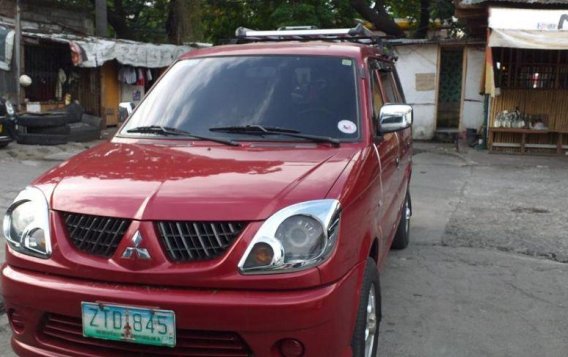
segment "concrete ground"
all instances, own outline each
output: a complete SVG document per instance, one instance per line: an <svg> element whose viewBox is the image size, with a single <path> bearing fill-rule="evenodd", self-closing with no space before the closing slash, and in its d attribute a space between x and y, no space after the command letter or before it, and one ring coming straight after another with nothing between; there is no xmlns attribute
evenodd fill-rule
<svg viewBox="0 0 568 357"><path fill-rule="evenodd" d="M416 143L413 180L411 186L414 213L411 225L411 245L404 251L392 252L382 274L383 316L380 339L379 356L433 357L456 356L537 356L562 357L568 355L568 265L568 192L565 188L568 183L568 159L564 157L529 157L494 155L473 151L458 155L448 146Z"/></svg>
<svg viewBox="0 0 568 357"><path fill-rule="evenodd" d="M381 275L383 306L379 356L427 357L464 356L536 356L563 357L568 355L568 267L568 193L563 187L568 183L568 159L564 157L529 157L494 155L471 150L457 155L451 145L415 143L414 176L411 186L414 214L412 218L411 244L405 251L392 251ZM85 147L82 143L56 147L27 147L11 144L8 149L0 150L0 210L4 211L21 188L42 172ZM0 355L9 357L9 328L4 314L0 318Z"/></svg>

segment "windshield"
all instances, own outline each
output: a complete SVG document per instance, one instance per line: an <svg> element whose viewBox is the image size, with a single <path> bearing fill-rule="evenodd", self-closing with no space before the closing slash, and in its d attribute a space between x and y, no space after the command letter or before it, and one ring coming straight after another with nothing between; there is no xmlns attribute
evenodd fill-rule
<svg viewBox="0 0 568 357"><path fill-rule="evenodd" d="M252 136L242 132L210 131L211 128L234 126L261 125L267 127L291 129L300 133L346 140L359 138L359 126L356 88L355 61L349 58L316 56L237 56L233 57L213 57L184 60L176 63L158 83L139 106L120 134L131 136L149 135L146 133L135 133L132 129L147 126L159 126L173 128L203 136L228 138L234 140L299 140L288 136Z"/></svg>

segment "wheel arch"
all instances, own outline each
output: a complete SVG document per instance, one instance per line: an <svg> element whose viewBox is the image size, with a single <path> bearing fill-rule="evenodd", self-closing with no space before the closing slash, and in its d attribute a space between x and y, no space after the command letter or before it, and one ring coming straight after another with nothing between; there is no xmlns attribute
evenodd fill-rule
<svg viewBox="0 0 568 357"><path fill-rule="evenodd" d="M374 263L378 265L379 255L379 239L375 237L370 247L368 257L372 258L372 259L376 262Z"/></svg>

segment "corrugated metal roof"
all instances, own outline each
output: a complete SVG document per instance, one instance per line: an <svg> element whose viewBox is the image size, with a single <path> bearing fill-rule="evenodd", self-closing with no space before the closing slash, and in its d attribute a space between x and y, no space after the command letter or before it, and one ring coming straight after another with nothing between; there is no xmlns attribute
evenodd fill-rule
<svg viewBox="0 0 568 357"><path fill-rule="evenodd" d="M533 4L564 4L568 5L568 0L461 0L459 4L466 5L472 5L489 2L494 3L510 3Z"/></svg>

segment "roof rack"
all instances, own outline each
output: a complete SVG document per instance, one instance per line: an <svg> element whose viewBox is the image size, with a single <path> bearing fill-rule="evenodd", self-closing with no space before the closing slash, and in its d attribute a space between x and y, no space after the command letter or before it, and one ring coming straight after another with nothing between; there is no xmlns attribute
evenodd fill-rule
<svg viewBox="0 0 568 357"><path fill-rule="evenodd" d="M242 43L272 41L312 41L316 40L329 41L344 41L375 45L382 45L381 37L375 34L366 28L361 24L353 28L327 29L314 29L307 26L301 27L299 26L293 29L288 28L270 31L261 31L253 30L243 27L236 28L236 43Z"/></svg>

